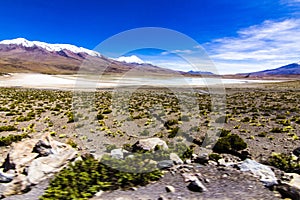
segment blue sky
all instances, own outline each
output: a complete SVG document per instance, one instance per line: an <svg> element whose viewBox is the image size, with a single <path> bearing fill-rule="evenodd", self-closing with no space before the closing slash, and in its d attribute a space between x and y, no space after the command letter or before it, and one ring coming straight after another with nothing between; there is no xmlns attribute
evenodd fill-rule
<svg viewBox="0 0 300 200"><path fill-rule="evenodd" d="M34 0L5 0L0 2L0 40L23 37L29 40L37 40L52 43L68 43L88 48L93 49L101 42L114 35L130 29L142 27L161 27L176 30L196 40L205 50L216 66L220 73L227 73L248 72L277 67L300 60L300 0L266 0L262 1L250 0L139 0L82 0L62 1L54 0L50 1ZM144 61L163 66L187 71L192 67L174 55L152 50L145 50L128 53L128 55L136 54ZM174 49L173 53L192 54L194 49Z"/></svg>

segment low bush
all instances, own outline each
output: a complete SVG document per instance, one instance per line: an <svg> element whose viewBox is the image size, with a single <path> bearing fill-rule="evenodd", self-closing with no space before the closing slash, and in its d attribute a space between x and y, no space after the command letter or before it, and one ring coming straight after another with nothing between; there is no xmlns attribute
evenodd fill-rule
<svg viewBox="0 0 300 200"><path fill-rule="evenodd" d="M273 166L286 172L294 172L299 173L300 168L300 164L298 160L297 162L297 158L292 155L285 154L279 153L281 154L275 153L273 153L270 157L268 161L268 164Z"/></svg>
<svg viewBox="0 0 300 200"><path fill-rule="evenodd" d="M239 151L244 149L247 148L247 145L242 138L241 138L236 134L228 134L227 136L219 138L217 142L213 148L213 151L220 153L230 153L234 151Z"/></svg>
<svg viewBox="0 0 300 200"><path fill-rule="evenodd" d="M7 146L13 143L13 142L17 142L23 140L21 139L29 137L28 133L22 133L24 134L14 135L10 134L10 135L3 137L0 138L0 146Z"/></svg>
<svg viewBox="0 0 300 200"><path fill-rule="evenodd" d="M101 190L105 191L109 190L124 189L139 185L145 185L152 181L158 180L162 176L162 172L150 163L144 163L138 162L133 158L122 160L113 159L107 156L105 156L99 161L95 159L90 155L86 155L83 159L78 161L59 172L50 183L43 196L40 197L40 200L50 200L63 199L67 200L76 199L89 199L96 193ZM147 172L141 173L128 172L130 167L140 165L139 167L144 167Z"/></svg>
<svg viewBox="0 0 300 200"><path fill-rule="evenodd" d="M1 126L0 128L0 132L7 131L13 131L17 130L17 128L11 125L7 125L9 126Z"/></svg>

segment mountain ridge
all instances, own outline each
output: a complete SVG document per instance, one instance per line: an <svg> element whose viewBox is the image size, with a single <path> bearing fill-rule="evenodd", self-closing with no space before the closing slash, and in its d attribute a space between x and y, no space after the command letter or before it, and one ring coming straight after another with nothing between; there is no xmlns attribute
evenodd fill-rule
<svg viewBox="0 0 300 200"><path fill-rule="evenodd" d="M94 51L68 44L49 44L44 42L34 41L29 41L23 38L18 38L11 40L4 40L0 42L0 73L27 72L54 74L72 74L76 73L80 70L87 73L104 73L108 74L113 73L122 73L133 72L139 74L173 75L182 73L180 72L155 66L151 64L145 63L140 64L138 63L127 63L108 58Z"/></svg>
<svg viewBox="0 0 300 200"><path fill-rule="evenodd" d="M282 66L277 68L264 70L255 72L245 73L241 73L235 75L243 75L247 77L254 77L271 76L285 76L296 75L300 75L300 62L296 63L293 63Z"/></svg>

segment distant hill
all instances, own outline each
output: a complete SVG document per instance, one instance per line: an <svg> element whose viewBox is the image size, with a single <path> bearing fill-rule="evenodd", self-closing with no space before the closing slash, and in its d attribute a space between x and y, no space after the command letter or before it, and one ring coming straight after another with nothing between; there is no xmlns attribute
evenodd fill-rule
<svg viewBox="0 0 300 200"><path fill-rule="evenodd" d="M243 75L247 77L254 77L271 76L287 76L296 75L300 75L300 63L292 63L278 68L266 70L255 72L250 73L236 74L239 75Z"/></svg>
<svg viewBox="0 0 300 200"><path fill-rule="evenodd" d="M187 72L187 74L194 75L216 75L214 73L205 71L195 71L191 70Z"/></svg>
<svg viewBox="0 0 300 200"><path fill-rule="evenodd" d="M0 42L0 73L28 72L35 73L60 74L75 74L79 69L83 69L87 72L92 73L105 73L109 74L116 73L124 73L133 71L138 74L174 75L182 72L180 72L155 66L150 64L145 63L141 64L137 63L128 63L115 60L105 57L98 52L68 44L52 44L36 41L29 41L23 38L18 38L11 40L4 40Z"/></svg>

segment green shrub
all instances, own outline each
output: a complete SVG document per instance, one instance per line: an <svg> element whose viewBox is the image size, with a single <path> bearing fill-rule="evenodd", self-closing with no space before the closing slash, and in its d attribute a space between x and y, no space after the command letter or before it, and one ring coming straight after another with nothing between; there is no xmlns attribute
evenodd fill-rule
<svg viewBox="0 0 300 200"><path fill-rule="evenodd" d="M179 130L179 127L177 126L173 127L175 128L171 128L171 130L169 132L168 138L174 138L177 134Z"/></svg>
<svg viewBox="0 0 300 200"><path fill-rule="evenodd" d="M98 113L96 117L98 119L96 120L100 120L104 119L104 115L102 113Z"/></svg>
<svg viewBox="0 0 300 200"><path fill-rule="evenodd" d="M246 118L241 119L241 122L250 122L252 120L248 117L244 117Z"/></svg>
<svg viewBox="0 0 300 200"><path fill-rule="evenodd" d="M32 118L25 116L18 116L16 119L17 122L21 122L28 121L32 120L34 118Z"/></svg>
<svg viewBox="0 0 300 200"><path fill-rule="evenodd" d="M209 159L217 162L218 160L222 158L219 154L215 153L211 153L210 155L209 153Z"/></svg>
<svg viewBox="0 0 300 200"><path fill-rule="evenodd" d="M133 158L122 160L113 159L104 155L101 161L96 160L90 155L83 157L83 160L75 162L75 164L71 164L66 168L60 171L50 183L43 196L40 197L40 200L51 200L62 199L66 200L79 199L86 199L91 198L94 194L100 190L107 191L107 190L126 189L139 185L145 185L152 181L158 180L162 175L161 171L153 168L153 164L148 164L138 162ZM130 167L140 165L140 167L148 168L148 172L142 173L134 173L127 172Z"/></svg>
<svg viewBox="0 0 300 200"><path fill-rule="evenodd" d="M169 129L174 125L178 124L178 120L176 119L171 119L173 120L169 120L165 122L164 126L168 129Z"/></svg>
<svg viewBox="0 0 300 200"><path fill-rule="evenodd" d="M220 128L219 134L220 132L220 137L224 137L231 133L231 130L221 129Z"/></svg>
<svg viewBox="0 0 300 200"><path fill-rule="evenodd" d="M294 159L292 155L283 154L273 153L269 159L268 162L268 164L278 168L286 172L296 172L298 173L300 169L300 163L296 160L298 159Z"/></svg>
<svg viewBox="0 0 300 200"><path fill-rule="evenodd" d="M270 131L270 132L275 133L280 133L284 132L283 129L284 128L278 127L273 127Z"/></svg>
<svg viewBox="0 0 300 200"><path fill-rule="evenodd" d="M70 145L71 147L76 148L77 148L77 143L73 140L69 138L66 143Z"/></svg>
<svg viewBox="0 0 300 200"><path fill-rule="evenodd" d="M266 137L267 133L266 132L262 132L257 135L259 137Z"/></svg>
<svg viewBox="0 0 300 200"><path fill-rule="evenodd" d="M219 138L217 142L213 148L213 151L220 153L230 153L233 151L239 151L244 149L247 148L247 145L242 138L241 138L236 134L228 134L227 136Z"/></svg>
<svg viewBox="0 0 300 200"><path fill-rule="evenodd" d="M117 146L113 144L110 144L106 146L106 150L107 152L111 152L111 150L119 148Z"/></svg>
<svg viewBox="0 0 300 200"><path fill-rule="evenodd" d="M67 123L71 123L76 122L78 121L78 117L75 117L73 112L68 112L67 115L68 119Z"/></svg>
<svg viewBox="0 0 300 200"><path fill-rule="evenodd" d="M29 137L28 133L22 133L24 134L14 135L10 134L10 135L3 137L0 138L0 146L7 146L13 143L13 142L17 142L23 140L21 139Z"/></svg>
<svg viewBox="0 0 300 200"><path fill-rule="evenodd" d="M7 125L9 126L1 126L0 128L0 132L7 131L13 131L17 130L17 128L11 125Z"/></svg>

